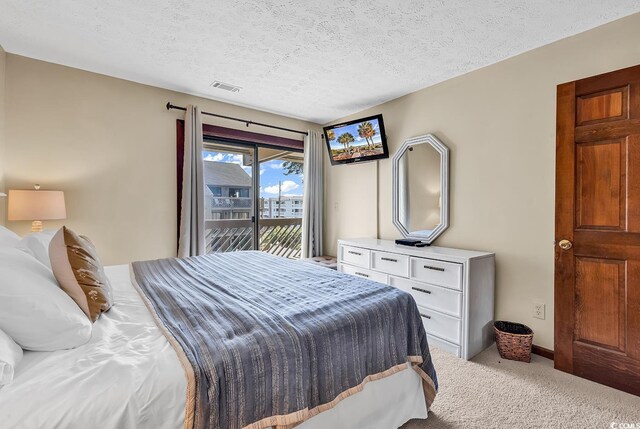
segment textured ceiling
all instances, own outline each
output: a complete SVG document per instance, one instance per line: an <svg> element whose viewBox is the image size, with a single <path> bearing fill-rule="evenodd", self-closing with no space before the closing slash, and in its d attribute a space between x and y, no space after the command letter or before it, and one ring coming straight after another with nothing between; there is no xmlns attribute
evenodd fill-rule
<svg viewBox="0 0 640 429"><path fill-rule="evenodd" d="M436 83L639 11L640 0L368 0L273 1L263 0L216 1L206 0L59 0L54 1L0 0L0 44L9 52L152 85L322 123L347 115ZM243 87L240 93L230 93L209 87L215 79Z"/></svg>

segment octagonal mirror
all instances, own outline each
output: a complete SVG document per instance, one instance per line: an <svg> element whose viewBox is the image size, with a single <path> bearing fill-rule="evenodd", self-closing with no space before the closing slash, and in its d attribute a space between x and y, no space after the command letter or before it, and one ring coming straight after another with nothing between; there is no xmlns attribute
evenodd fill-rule
<svg viewBox="0 0 640 429"><path fill-rule="evenodd" d="M427 134L406 140L393 158L393 221L395 225L405 238L415 239L430 244L448 228L448 188L449 166L449 150L438 138L431 134Z"/></svg>

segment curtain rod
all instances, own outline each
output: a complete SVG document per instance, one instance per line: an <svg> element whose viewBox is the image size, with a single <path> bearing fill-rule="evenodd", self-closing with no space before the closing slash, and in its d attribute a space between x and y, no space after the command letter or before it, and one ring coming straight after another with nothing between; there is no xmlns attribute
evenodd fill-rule
<svg viewBox="0 0 640 429"><path fill-rule="evenodd" d="M287 128L266 124L252 121L213 113L202 111L201 113L205 115L216 117L239 122L245 123L247 127L250 125L254 125L269 128L276 129L289 132L302 134L304 135L308 135L308 132ZM177 106L172 104L171 102L167 102L166 106L167 110L175 109L179 110L186 111L186 107Z"/></svg>

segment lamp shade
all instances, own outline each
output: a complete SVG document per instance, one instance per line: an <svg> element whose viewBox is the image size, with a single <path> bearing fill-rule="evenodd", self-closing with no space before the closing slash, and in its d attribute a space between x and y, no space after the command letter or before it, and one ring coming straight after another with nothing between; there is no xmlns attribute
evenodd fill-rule
<svg viewBox="0 0 640 429"><path fill-rule="evenodd" d="M66 219L66 212L64 195L64 191L28 190L9 190L8 199L8 210L7 217L9 221L13 221L28 220L32 221L37 220L45 220Z"/></svg>

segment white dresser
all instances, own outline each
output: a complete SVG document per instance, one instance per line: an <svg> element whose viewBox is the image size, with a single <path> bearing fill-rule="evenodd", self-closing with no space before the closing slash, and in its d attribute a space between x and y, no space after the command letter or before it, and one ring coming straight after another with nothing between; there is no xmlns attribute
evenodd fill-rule
<svg viewBox="0 0 640 429"><path fill-rule="evenodd" d="M338 270L347 273L390 285L409 293L414 297L420 311L430 345L449 352L465 359L470 359L493 343L495 264L494 254L490 253L431 246L420 248L396 245L393 241L374 239L338 240Z"/></svg>

